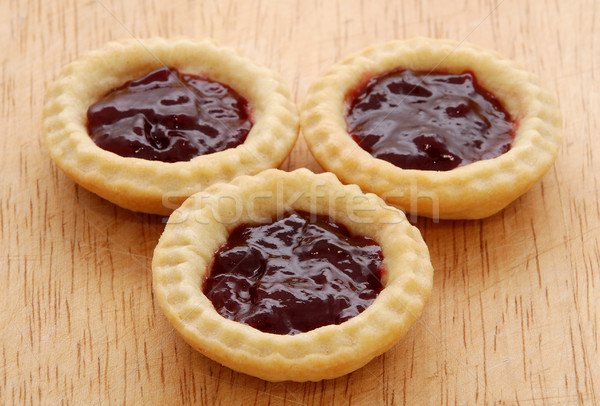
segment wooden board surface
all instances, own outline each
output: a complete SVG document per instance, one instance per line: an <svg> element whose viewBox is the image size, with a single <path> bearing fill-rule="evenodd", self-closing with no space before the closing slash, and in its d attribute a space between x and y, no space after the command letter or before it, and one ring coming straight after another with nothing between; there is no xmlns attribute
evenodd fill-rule
<svg viewBox="0 0 600 406"><path fill-rule="evenodd" d="M600 270L600 191L600 1L588 0L573 2L534 0L474 1L417 0L395 1L235 1L60 1L6 0L0 3L1 60L0 211L0 404L280 404L301 405L324 404L597 404L600 397ZM163 229L163 218L122 210L75 185L52 163L41 142L41 111L46 89L63 65L115 38L181 35L197 38L212 37L281 73L299 103L311 81L337 60L372 43L398 38L425 36L464 40L497 50L537 74L558 99L564 116L564 142L556 164L541 182L501 213L481 221L433 221L419 218L416 222L429 246L435 271L434 290L421 319L396 346L358 371L335 380L313 383L270 383L229 370L195 352L175 333L152 299L150 265L153 249ZM283 168L307 167L319 171L301 138Z"/></svg>

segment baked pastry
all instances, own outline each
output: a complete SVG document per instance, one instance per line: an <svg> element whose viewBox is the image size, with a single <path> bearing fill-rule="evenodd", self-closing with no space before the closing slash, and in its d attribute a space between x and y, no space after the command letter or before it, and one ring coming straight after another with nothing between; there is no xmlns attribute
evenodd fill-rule
<svg viewBox="0 0 600 406"><path fill-rule="evenodd" d="M44 112L43 129L46 145L54 161L70 177L87 189L112 202L131 210L167 215L190 195L216 182L228 181L241 174L252 174L280 165L292 149L298 134L297 110L280 78L273 72L242 56L232 48L221 46L210 40L196 41L181 38L171 40L155 39L112 42L65 67L58 78L49 88Z"/></svg>
<svg viewBox="0 0 600 406"><path fill-rule="evenodd" d="M311 85L301 110L301 128L310 150L323 168L334 173L345 183L355 183L365 191L378 194L388 202L412 213L433 218L454 219L474 219L489 216L499 211L526 191L544 175L555 161L561 140L561 117L555 101L534 76L493 52L465 43L419 38L405 41L394 41L370 47L338 63Z"/></svg>
<svg viewBox="0 0 600 406"><path fill-rule="evenodd" d="M205 355L235 370L271 381L314 381L337 377L359 368L391 347L417 319L431 290L433 272L427 248L418 230L410 225L401 211L386 205L380 198L372 194L364 195L356 185L344 186L330 173L316 175L306 169L288 172L272 169L253 176L242 176L227 184L216 184L190 197L172 214L155 250L152 265L154 291L157 302L169 320L188 343ZM359 245L364 253L359 255L343 243L329 242L329 237L345 227L352 236L341 238L353 245ZM261 227L271 228L263 239L267 249L259 260L253 257ZM330 306L341 309L332 319L320 318L318 313L329 313ZM305 261L304 274L290 270L296 261ZM334 273L334 264L352 271L344 277ZM301 293L290 299L291 292L284 286L300 288ZM223 278L222 266L239 274ZM283 307L299 301L303 303L288 313ZM260 269L263 284L249 278ZM269 303L261 308L249 307L263 298ZM344 290L348 288L358 294L346 301ZM263 259L271 255L277 257L270 264ZM319 235L315 223L327 230ZM356 267L364 266L366 270L362 276ZM350 264L353 258L360 262L360 266ZM240 321L235 321L235 312L240 314ZM313 323L307 315L320 319ZM281 246L283 241L295 248ZM236 245L242 239L246 245ZM218 295L227 295L222 301Z"/></svg>

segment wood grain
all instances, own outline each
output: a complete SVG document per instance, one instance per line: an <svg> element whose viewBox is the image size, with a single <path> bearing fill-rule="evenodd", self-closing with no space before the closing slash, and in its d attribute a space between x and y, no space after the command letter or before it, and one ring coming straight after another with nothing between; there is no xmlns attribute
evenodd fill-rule
<svg viewBox="0 0 600 406"><path fill-rule="evenodd" d="M599 317L600 301L600 156L600 8L598 0L572 2L532 0L477 1L473 0L340 1L145 1L7 0L0 3L2 53L0 69L2 133L0 137L0 224L1 230L0 299L0 404L285 404L294 405L331 404L599 404L600 392ZM315 383L270 383L234 372L194 352L173 330L152 299L150 268L153 249L163 228L163 218L123 211L72 183L51 161L41 142L41 112L46 88L64 64L110 40L131 37L182 35L198 38L212 37L281 73L299 103L311 81L335 61L370 44L396 38L427 36L466 40L499 51L537 74L558 99L564 116L564 142L557 163L538 185L501 213L481 221L433 221L419 218L416 222L430 248L436 274L433 294L421 319L396 346L361 369L339 379ZM283 168L307 167L320 170L301 139Z"/></svg>

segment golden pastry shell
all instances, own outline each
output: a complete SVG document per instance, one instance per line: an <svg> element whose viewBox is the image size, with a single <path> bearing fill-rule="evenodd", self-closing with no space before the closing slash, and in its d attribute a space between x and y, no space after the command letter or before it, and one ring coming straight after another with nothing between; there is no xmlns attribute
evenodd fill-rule
<svg viewBox="0 0 600 406"><path fill-rule="evenodd" d="M130 210L159 214L169 214L187 197L213 183L227 181L243 174L255 174L265 169L279 166L294 146L298 133L297 109L280 77L272 71L244 57L236 49L219 45L211 40L196 41L184 38L169 39L154 38L141 40L135 39L107 43L103 48L88 53L63 69L58 78L49 88L43 115L43 132L46 145L53 160L70 177L85 188L114 203ZM253 126L244 143L235 148L196 157L186 162L168 163L135 158L125 158L96 146L88 134L86 127L88 108L110 90L163 66L171 66L185 73L202 75L230 86L247 100L252 110Z"/></svg>
<svg viewBox="0 0 600 406"><path fill-rule="evenodd" d="M228 184L217 184L189 198L173 213L155 250L152 266L155 297L160 307L181 336L198 351L232 369L270 381L313 381L338 377L359 368L391 347L418 318L431 291L433 271L426 246L418 230L410 225L401 211L386 205L380 198L372 194L364 195L356 185L345 186L331 173L315 175L305 168L291 172L268 170L254 176L243 176ZM212 263L215 251L224 243L233 229L240 224L263 222L290 210L300 210L329 216L348 227L351 233L374 238L382 248L385 270L382 280L384 288L373 303L362 313L339 325L330 325L295 335L282 335L265 333L244 324L227 319L218 314L210 301L202 292L202 284Z"/></svg>
<svg viewBox="0 0 600 406"><path fill-rule="evenodd" d="M301 126L303 135L313 155L325 170L333 172L345 183L357 183L364 191L378 194L388 202L408 212L433 218L454 219L474 219L489 216L499 211L524 193L546 173L555 161L561 141L561 115L553 96L539 84L539 80L513 62L493 52L471 44L423 38L409 40L393 41L368 47L333 66L311 85L301 108ZM349 95L369 78L402 68L418 71L438 71L453 73L473 72L479 84L497 97L518 125L511 149L497 158L480 161L448 171L430 171L401 169L388 162L373 157L359 146L347 132L345 117Z"/></svg>

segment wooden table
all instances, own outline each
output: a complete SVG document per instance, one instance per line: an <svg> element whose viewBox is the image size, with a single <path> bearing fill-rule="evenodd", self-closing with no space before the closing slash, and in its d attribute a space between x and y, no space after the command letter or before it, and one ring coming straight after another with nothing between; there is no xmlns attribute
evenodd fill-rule
<svg viewBox="0 0 600 406"><path fill-rule="evenodd" d="M600 271L600 178L600 23L600 1L588 0L573 2L534 0L474 1L417 0L395 1L136 1L6 1L0 4L1 73L0 202L1 249L0 280L0 404L115 404L346 404L598 404L600 396ZM392 39L426 36L465 40L499 51L538 75L559 101L564 117L564 141L557 162L542 181L501 213L480 221L433 221L421 218L416 222L430 248L435 274L433 293L420 320L396 346L361 369L339 379L314 383L269 383L225 368L192 350L176 333L153 301L150 266L153 250L164 226L162 217L133 213L113 205L74 184L52 162L41 141L41 112L47 87L63 65L115 38L182 35L198 38L213 37L221 43L238 47L245 55L281 73L299 103L312 80L337 60L370 44ZM301 138L283 168L307 167L320 171Z"/></svg>

